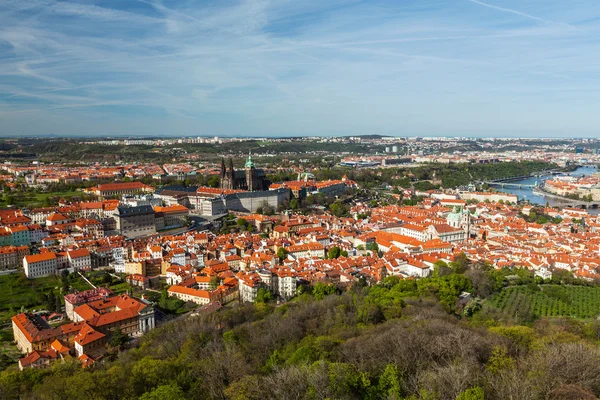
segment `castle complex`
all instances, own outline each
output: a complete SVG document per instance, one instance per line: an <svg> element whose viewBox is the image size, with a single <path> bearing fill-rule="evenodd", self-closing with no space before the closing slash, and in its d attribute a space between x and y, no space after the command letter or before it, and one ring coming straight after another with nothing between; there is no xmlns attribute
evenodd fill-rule
<svg viewBox="0 0 600 400"><path fill-rule="evenodd" d="M251 155L249 155L245 164L245 171L234 171L233 162L231 158L229 160L229 168L226 169L224 158L223 160L222 158L220 176L220 189L236 190L259 191L265 191L269 189L270 182L267 180L266 175L263 170L255 168L255 164L252 160Z"/></svg>

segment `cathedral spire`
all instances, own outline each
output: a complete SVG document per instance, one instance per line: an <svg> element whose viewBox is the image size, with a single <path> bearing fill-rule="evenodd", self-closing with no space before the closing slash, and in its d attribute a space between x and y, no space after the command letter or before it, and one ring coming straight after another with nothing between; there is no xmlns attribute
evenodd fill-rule
<svg viewBox="0 0 600 400"><path fill-rule="evenodd" d="M249 150L249 154L248 157L246 161L245 168L254 168L255 166L254 162L252 160L251 153Z"/></svg>

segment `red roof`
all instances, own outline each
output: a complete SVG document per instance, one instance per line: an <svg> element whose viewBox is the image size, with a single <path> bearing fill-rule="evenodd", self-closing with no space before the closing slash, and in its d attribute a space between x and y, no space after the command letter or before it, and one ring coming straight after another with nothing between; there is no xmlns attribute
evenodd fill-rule
<svg viewBox="0 0 600 400"><path fill-rule="evenodd" d="M97 187L97 190L102 191L107 191L130 190L136 190L151 189L151 187L146 185L141 182L123 182L106 184L102 184Z"/></svg>
<svg viewBox="0 0 600 400"><path fill-rule="evenodd" d="M47 221L61 221L68 220L69 218L60 213L54 212L56 213L51 214L47 219Z"/></svg>
<svg viewBox="0 0 600 400"><path fill-rule="evenodd" d="M56 254L52 252L46 252L46 253L31 255L25 256L25 259L28 264L33 263L47 261L51 260L56 259Z"/></svg>
<svg viewBox="0 0 600 400"><path fill-rule="evenodd" d="M71 259L85 257L89 257L90 255L90 253L88 249L79 249L75 250L72 250L68 252L68 255Z"/></svg>

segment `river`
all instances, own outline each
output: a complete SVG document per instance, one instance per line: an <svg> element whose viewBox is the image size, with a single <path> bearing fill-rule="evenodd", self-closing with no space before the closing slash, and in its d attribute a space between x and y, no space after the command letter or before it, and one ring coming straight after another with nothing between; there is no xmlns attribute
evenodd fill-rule
<svg viewBox="0 0 600 400"><path fill-rule="evenodd" d="M519 200L528 200L533 204L546 205L547 203L551 206L560 206L564 205L564 201L553 197L549 197L539 194L534 194L532 188L494 188L497 190L502 192L514 194L518 196ZM567 174L571 176L587 176L598 172L597 166L584 166L576 169L576 170ZM540 177L534 177L512 182L510 183L526 184L530 184L532 185L543 180L552 179L552 176L544 176ZM591 214L597 215L600 213L600 209L590 209L587 211Z"/></svg>

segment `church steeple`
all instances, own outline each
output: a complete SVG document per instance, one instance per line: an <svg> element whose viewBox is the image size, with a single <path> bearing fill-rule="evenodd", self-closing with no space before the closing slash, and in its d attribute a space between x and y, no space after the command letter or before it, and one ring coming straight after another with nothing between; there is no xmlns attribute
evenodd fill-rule
<svg viewBox="0 0 600 400"><path fill-rule="evenodd" d="M250 152L249 154L245 164L245 172L246 178L247 190L252 191L258 190L257 189L256 174L255 165L253 161L252 160Z"/></svg>
<svg viewBox="0 0 600 400"><path fill-rule="evenodd" d="M250 151L248 157L246 161L245 168L254 168L255 166L254 161L253 163L252 159Z"/></svg>

